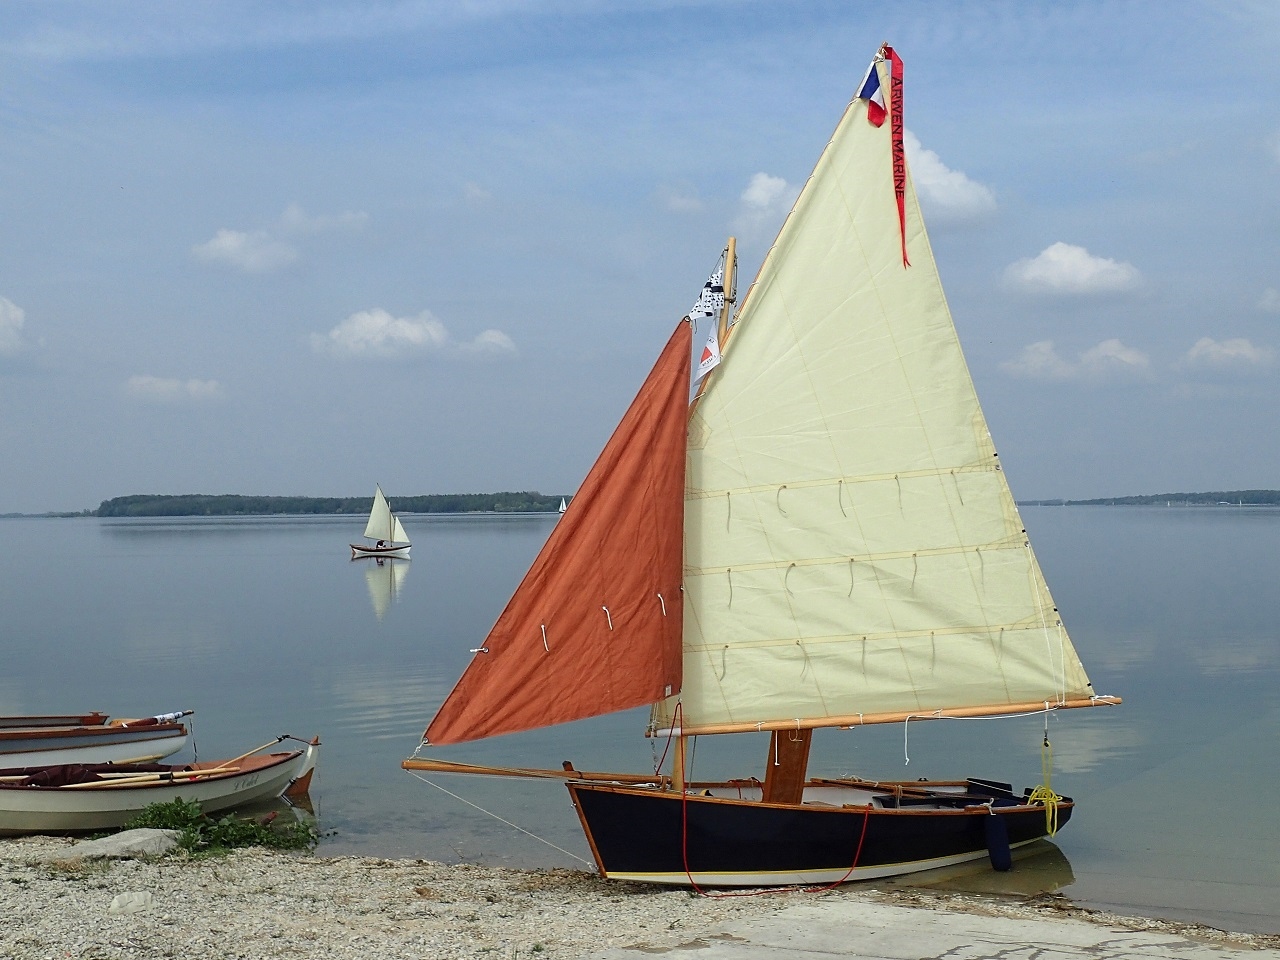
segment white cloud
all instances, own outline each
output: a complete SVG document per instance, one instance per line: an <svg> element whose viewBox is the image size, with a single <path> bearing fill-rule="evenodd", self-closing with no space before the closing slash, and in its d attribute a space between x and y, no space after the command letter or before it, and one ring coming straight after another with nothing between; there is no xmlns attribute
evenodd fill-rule
<svg viewBox="0 0 1280 960"><path fill-rule="evenodd" d="M353 231L363 229L370 220L367 213L350 211L339 214L324 214L313 216L308 215L299 204L293 203L286 208L280 219L281 229L287 233L308 235L313 234Z"/></svg>
<svg viewBox="0 0 1280 960"><path fill-rule="evenodd" d="M930 214L939 216L945 220L969 220L991 213L996 209L996 199L989 188L968 178L964 173L948 168L936 153L923 147L919 139L908 129L904 134L904 143L914 182L923 204Z"/></svg>
<svg viewBox="0 0 1280 960"><path fill-rule="evenodd" d="M467 181L463 187L463 196L465 201L469 204L478 206L486 204L492 200L492 193L473 181Z"/></svg>
<svg viewBox="0 0 1280 960"><path fill-rule="evenodd" d="M1012 375L1020 378L1042 380L1070 380L1076 372L1072 365L1059 356L1052 341L1046 340L1027 345L1018 357L1000 364L1001 368Z"/></svg>
<svg viewBox="0 0 1280 960"><path fill-rule="evenodd" d="M7 298L0 296L0 356L10 356L15 355L25 348L27 344L23 332L25 321L25 311Z"/></svg>
<svg viewBox="0 0 1280 960"><path fill-rule="evenodd" d="M1139 271L1131 264L1095 256L1082 247L1057 242L1047 248L1034 258L1017 261L1005 269L1005 283L1010 287L1028 292L1067 295L1113 294L1131 291L1139 286L1141 279Z"/></svg>
<svg viewBox="0 0 1280 960"><path fill-rule="evenodd" d="M283 237L304 238L357 232L369 223L368 214L354 211L332 214L309 215L298 203L292 203L284 210L275 226L269 230L240 231L228 228L219 229L211 240L192 248L193 255L206 262L220 262L249 273L262 274L273 272L297 262L301 256L300 251Z"/></svg>
<svg viewBox="0 0 1280 960"><path fill-rule="evenodd" d="M146 375L136 375L129 378L124 388L127 395L143 401L161 403L171 403L187 401L206 401L220 398L224 392L221 384L215 380L209 380L165 378Z"/></svg>
<svg viewBox="0 0 1280 960"><path fill-rule="evenodd" d="M790 184L783 178L760 172L754 175L740 198L740 209L735 225L740 234L754 237L763 233L776 231L790 210L799 194L801 188Z"/></svg>
<svg viewBox="0 0 1280 960"><path fill-rule="evenodd" d="M1280 131L1268 138L1268 147L1274 159L1280 163Z"/></svg>
<svg viewBox="0 0 1280 960"><path fill-rule="evenodd" d="M1094 376L1136 375L1144 376L1150 371L1150 358L1140 351L1126 346L1118 339L1113 338L1101 342L1080 355L1080 368L1084 374Z"/></svg>
<svg viewBox="0 0 1280 960"><path fill-rule="evenodd" d="M1245 338L1235 338L1219 341L1205 337L1197 341L1189 350L1179 365L1191 369L1203 369L1219 371L1255 371L1269 368L1274 363L1274 352L1271 348L1255 345Z"/></svg>
<svg viewBox="0 0 1280 960"><path fill-rule="evenodd" d="M463 352L473 354L488 354L495 355L516 353L516 346L510 337L501 331L494 329L487 329L481 333L469 343L461 344L460 348Z"/></svg>
<svg viewBox="0 0 1280 960"><path fill-rule="evenodd" d="M311 338L312 347L316 352L340 359L390 359L426 355L498 355L516 353L515 343L504 333L493 329L484 331L471 341L462 343L454 341L443 324L427 310L412 318L396 318L380 307L352 314L325 334L313 334Z"/></svg>
<svg viewBox="0 0 1280 960"><path fill-rule="evenodd" d="M1268 312L1280 313L1280 291L1275 288L1267 288L1263 293L1257 305L1259 309Z"/></svg>
<svg viewBox="0 0 1280 960"><path fill-rule="evenodd" d="M661 185L657 191L657 196L663 207L670 212L683 214L698 213L702 211L705 205L692 188L686 186L678 187L667 185Z"/></svg>
<svg viewBox="0 0 1280 960"><path fill-rule="evenodd" d="M1025 347L1018 357L1000 364L1001 369L1012 376L1027 379L1047 381L1062 381L1082 379L1123 379L1142 378L1150 375L1150 358L1140 351L1126 346L1118 339L1105 340L1081 353L1075 361L1068 361L1059 355L1052 341L1040 341Z"/></svg>
<svg viewBox="0 0 1280 960"><path fill-rule="evenodd" d="M297 250L287 243L274 238L264 231L243 232L224 228L218 230L214 237L205 243L192 248L193 255L207 262L222 262L250 273L268 273L296 262L299 257Z"/></svg>
<svg viewBox="0 0 1280 960"><path fill-rule="evenodd" d="M741 200L749 207L756 209L766 209L777 204L788 192L788 185L786 180L780 177L775 177L761 172L754 175L748 186L741 196Z"/></svg>

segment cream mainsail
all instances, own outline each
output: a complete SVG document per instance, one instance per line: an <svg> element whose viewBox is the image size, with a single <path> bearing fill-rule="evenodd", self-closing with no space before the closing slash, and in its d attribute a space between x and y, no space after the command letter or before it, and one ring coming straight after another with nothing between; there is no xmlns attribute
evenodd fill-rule
<svg viewBox="0 0 1280 960"><path fill-rule="evenodd" d="M387 541L388 545L409 543L409 539L398 517L393 514L389 504L378 485L376 491L370 516L363 535L367 538Z"/></svg>
<svg viewBox="0 0 1280 960"><path fill-rule="evenodd" d="M1064 630L1006 483L957 338L908 172L905 185L905 242L912 264L905 268L891 157L891 128L868 123L866 102L852 101L750 289L689 423L685 524L683 691L654 706L652 727L689 734L871 723L939 713L979 715L1091 703L1093 689Z"/></svg>

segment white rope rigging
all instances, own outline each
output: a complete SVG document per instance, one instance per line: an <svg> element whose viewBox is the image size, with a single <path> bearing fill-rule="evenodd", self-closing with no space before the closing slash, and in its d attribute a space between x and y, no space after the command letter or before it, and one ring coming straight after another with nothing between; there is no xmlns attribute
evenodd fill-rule
<svg viewBox="0 0 1280 960"><path fill-rule="evenodd" d="M512 828L588 866L594 872L598 872L596 865L569 851L496 814L426 778L415 772L410 770L412 776L432 786L451 797Z"/></svg>
<svg viewBox="0 0 1280 960"><path fill-rule="evenodd" d="M1048 721L1049 715L1058 711L1060 707L1045 700L1045 708L1018 713L1000 714L984 716L947 716L939 712L915 714L908 715L903 721L903 734L904 766L910 763L908 752L908 730L911 720L944 720L967 721L1003 720L1029 717L1043 714L1045 718L1045 728L1047 737Z"/></svg>
<svg viewBox="0 0 1280 960"><path fill-rule="evenodd" d="M1052 643L1043 603L1040 599L1040 586L1035 575L1037 567L1028 538L1023 542L1027 557L1032 590L1037 599L1037 605L1044 637L1049 668L1057 675L1053 678L1057 681L1059 704L1066 701L1066 672L1064 634L1060 620L1058 620L1058 656L1055 661Z"/></svg>

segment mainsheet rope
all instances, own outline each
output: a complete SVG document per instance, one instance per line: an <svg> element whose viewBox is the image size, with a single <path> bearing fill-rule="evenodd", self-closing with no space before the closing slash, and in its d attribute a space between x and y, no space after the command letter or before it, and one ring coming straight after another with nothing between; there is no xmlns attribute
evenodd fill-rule
<svg viewBox="0 0 1280 960"><path fill-rule="evenodd" d="M1047 834L1051 837L1055 836L1058 828L1058 805L1064 798L1051 789L1052 749L1048 734L1048 712L1046 711L1041 757L1043 784L1035 788L1028 797L1027 803L1041 802L1045 808Z"/></svg>
<svg viewBox="0 0 1280 960"><path fill-rule="evenodd" d="M598 872L596 865L585 859L571 852L496 814L426 778L415 772L410 770L411 775L425 783L429 784L447 795L468 805L502 823L586 865L594 872Z"/></svg>
<svg viewBox="0 0 1280 960"><path fill-rule="evenodd" d="M1058 805L1064 798L1051 789L1051 779L1053 754L1048 732L1049 715L1060 708L1056 705L1045 700L1045 706L1040 710L1016 714L982 717L954 717L931 714L916 715L915 719L976 720L997 720L1031 716L1042 714L1044 719L1044 728L1041 752L1043 783L1032 790L1025 800L1027 804L1041 803L1045 806L1046 828L1049 837L1055 836L1058 828ZM910 762L907 752L907 730L912 717L908 716L904 721L904 766Z"/></svg>
<svg viewBox="0 0 1280 960"><path fill-rule="evenodd" d="M1034 716L1043 714L1045 719L1045 743L1048 743L1048 731L1047 727L1049 714L1057 712L1059 706L1046 701L1046 706L1042 709L1018 713L987 716L949 716L936 713L909 714L903 721L904 766L909 765L910 761L908 753L908 733L909 723L913 720L937 720L980 721L1013 719Z"/></svg>

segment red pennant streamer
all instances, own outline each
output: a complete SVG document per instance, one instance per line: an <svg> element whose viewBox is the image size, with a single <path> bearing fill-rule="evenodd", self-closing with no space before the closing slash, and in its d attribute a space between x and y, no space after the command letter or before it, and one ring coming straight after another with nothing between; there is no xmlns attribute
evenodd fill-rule
<svg viewBox="0 0 1280 960"><path fill-rule="evenodd" d="M899 216L903 264L905 269L909 264L905 235L905 198L906 170L905 151L903 138L904 128L902 104L903 86L903 62L893 48L884 44L881 53L890 63L891 80L889 94L889 109L892 145L893 178Z"/></svg>

